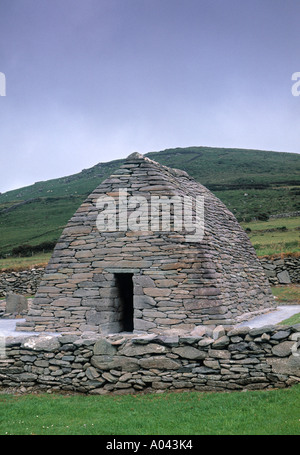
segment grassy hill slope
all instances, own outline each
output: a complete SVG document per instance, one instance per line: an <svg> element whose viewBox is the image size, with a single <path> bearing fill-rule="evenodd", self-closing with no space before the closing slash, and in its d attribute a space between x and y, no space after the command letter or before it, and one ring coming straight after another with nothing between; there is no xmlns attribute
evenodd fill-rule
<svg viewBox="0 0 300 455"><path fill-rule="evenodd" d="M190 147L164 150L160 152L152 152L145 155L165 165L185 170L198 181L206 186L220 198L236 216L239 221L249 221L255 217L266 218L271 214L300 211L300 155L295 154L252 150L199 147ZM9 254L21 244L39 245L45 242L55 242L59 237L65 224L86 197L106 178L122 164L124 160L115 160L107 163L99 163L92 167L70 176L44 181L0 195L0 254L4 255Z"/></svg>
<svg viewBox="0 0 300 455"><path fill-rule="evenodd" d="M213 189L222 189L227 188L235 189L241 185L244 188L267 186L271 184L300 184L300 157L298 154L252 150L199 147L190 147L185 149L179 148L146 154L151 158L161 163L171 167L177 167L186 171L197 180L204 185Z"/></svg>

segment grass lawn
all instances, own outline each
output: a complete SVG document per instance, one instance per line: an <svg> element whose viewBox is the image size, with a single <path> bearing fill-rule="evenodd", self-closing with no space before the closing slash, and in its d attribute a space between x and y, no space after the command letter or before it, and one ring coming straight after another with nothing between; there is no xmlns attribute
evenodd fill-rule
<svg viewBox="0 0 300 455"><path fill-rule="evenodd" d="M298 313L281 322L280 324L287 325L291 325L300 324L300 313Z"/></svg>
<svg viewBox="0 0 300 455"><path fill-rule="evenodd" d="M0 395L0 434L21 435L195 435L300 435L300 384L287 389L223 393L211 393L193 392L114 396L54 395L45 394L39 395Z"/></svg>
<svg viewBox="0 0 300 455"><path fill-rule="evenodd" d="M33 267L44 266L49 262L52 253L42 253L27 257L8 257L4 259L0 259L0 271L9 270L22 270Z"/></svg>
<svg viewBox="0 0 300 455"><path fill-rule="evenodd" d="M246 223L240 223L244 229L248 229L248 233L250 240L257 252L258 256L269 255L291 252L292 253L299 252L300 246L299 235L300 217L293 217L289 218L273 219L266 221L253 221Z"/></svg>
<svg viewBox="0 0 300 455"><path fill-rule="evenodd" d="M277 303L284 304L300 304L300 286L295 284L291 284L287 285L275 286L271 287L273 295L277 298Z"/></svg>
<svg viewBox="0 0 300 455"><path fill-rule="evenodd" d="M267 221L253 221L246 223L240 223L245 227L250 227L252 231L263 231L267 229L274 229L283 230L283 232L285 227L288 230L296 229L299 228L300 218L300 217L288 217L286 218L270 219Z"/></svg>

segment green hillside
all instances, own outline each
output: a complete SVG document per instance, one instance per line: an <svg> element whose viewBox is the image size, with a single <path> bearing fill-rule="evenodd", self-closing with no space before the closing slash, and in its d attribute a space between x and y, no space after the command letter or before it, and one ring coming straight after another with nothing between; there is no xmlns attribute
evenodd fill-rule
<svg viewBox="0 0 300 455"><path fill-rule="evenodd" d="M164 165L185 170L198 181L206 186L220 198L236 216L239 221L249 222L252 218L267 219L270 214L300 211L300 155L287 153L251 150L199 147L191 147L164 150L160 152L151 152L146 155ZM51 249L63 230L64 226L85 198L106 178L121 165L124 160L116 160L106 163L100 163L75 175L39 182L26 187L0 194L0 254L4 256L13 252L21 245L41 245L43 249Z"/></svg>
<svg viewBox="0 0 300 455"><path fill-rule="evenodd" d="M197 180L204 185L213 189L234 189L239 187L246 188L267 187L268 185L281 184L300 185L300 157L298 154L240 149L233 149L201 147L190 147L185 149L179 148L166 150L161 152L151 153L146 155L161 163L171 167L177 167L186 171Z"/></svg>

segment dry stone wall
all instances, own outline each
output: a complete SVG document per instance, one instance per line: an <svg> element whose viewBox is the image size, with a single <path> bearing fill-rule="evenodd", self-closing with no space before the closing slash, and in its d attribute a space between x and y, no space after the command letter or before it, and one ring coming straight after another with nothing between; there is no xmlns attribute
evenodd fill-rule
<svg viewBox="0 0 300 455"><path fill-rule="evenodd" d="M45 272L45 267L39 267L26 270L18 271L4 272L0 273L0 298L5 296L10 292L22 295L33 295L36 293ZM300 283L300 256L289 256L282 258L266 257L259 258L270 284L275 285L295 283L295 284ZM169 285L173 285L171 281Z"/></svg>
<svg viewBox="0 0 300 455"><path fill-rule="evenodd" d="M10 293L16 293L22 295L33 295L35 294L42 279L42 277L45 271L45 267L39 267L26 270L18 271L5 271L0 273L0 298L5 296Z"/></svg>
<svg viewBox="0 0 300 455"><path fill-rule="evenodd" d="M60 336L45 336L6 338L5 354L0 359L0 388L27 392L35 390L61 391L61 390L91 394L122 393L130 393L186 389L204 391L222 391L286 387L300 381L300 324L292 326L268 326L252 329L245 327L227 328L219 325L213 330L206 328L202 333L186 336L176 336L148 335L142 336L116 335L108 337L89 338L79 337L75 334L67 334Z"/></svg>
<svg viewBox="0 0 300 455"><path fill-rule="evenodd" d="M265 273L269 281L273 285L275 285L295 283L295 284L300 283L300 256L287 256L282 258L272 258L264 257L260 259L262 265Z"/></svg>

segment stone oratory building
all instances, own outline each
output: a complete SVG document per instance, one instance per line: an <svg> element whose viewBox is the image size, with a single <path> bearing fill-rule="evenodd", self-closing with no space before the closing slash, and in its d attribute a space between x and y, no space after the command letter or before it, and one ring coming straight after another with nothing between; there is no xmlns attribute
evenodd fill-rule
<svg viewBox="0 0 300 455"><path fill-rule="evenodd" d="M185 172L164 166L136 153L129 156L121 168L99 185L83 203L69 221L56 246L25 322L19 324L18 330L45 332L96 332L103 335L123 332L144 333L189 333L197 326L235 325L237 316L271 307L273 300L270 288L259 261L248 237L233 215L219 199ZM192 236L192 226L195 232Z"/></svg>

